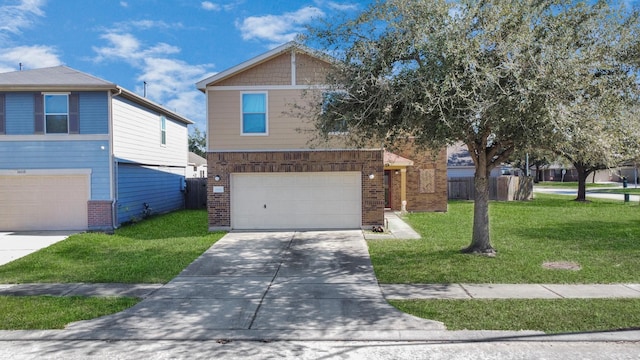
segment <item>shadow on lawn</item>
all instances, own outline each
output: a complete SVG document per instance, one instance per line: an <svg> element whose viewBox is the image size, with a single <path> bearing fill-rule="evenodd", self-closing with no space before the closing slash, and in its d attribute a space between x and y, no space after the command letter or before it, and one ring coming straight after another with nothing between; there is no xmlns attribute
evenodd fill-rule
<svg viewBox="0 0 640 360"><path fill-rule="evenodd" d="M634 221L618 222L620 221L612 222L592 220L586 220L582 221L570 221L551 225L547 224L543 227L513 228L512 233L522 238L544 242L555 241L560 241L567 244L574 243L582 249L589 250L637 251L640 250L640 242L637 240L640 235L640 222Z"/></svg>

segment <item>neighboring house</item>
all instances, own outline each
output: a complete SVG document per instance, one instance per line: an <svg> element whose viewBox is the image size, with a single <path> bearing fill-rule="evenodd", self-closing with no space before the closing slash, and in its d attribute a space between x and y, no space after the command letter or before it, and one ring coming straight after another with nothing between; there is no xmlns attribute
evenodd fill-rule
<svg viewBox="0 0 640 360"><path fill-rule="evenodd" d="M475 176L475 166L466 144L460 142L449 146L447 149L447 175L449 179L456 178L466 178ZM509 175L511 172L511 168L507 166L498 166L491 170L490 176L495 177L503 175Z"/></svg>
<svg viewBox="0 0 640 360"><path fill-rule="evenodd" d="M151 213L167 212L182 207L185 170L187 163L187 126L191 121L117 85L65 66L46 68L0 74L0 231L39 230L95 230L108 231L123 223L141 218Z"/></svg>
<svg viewBox="0 0 640 360"><path fill-rule="evenodd" d="M324 56L292 42L283 45L243 63L198 82L196 87L207 94L208 133L208 205L210 230L225 229L302 229L365 228L375 225L383 225L385 205L399 211L404 200L407 211L447 211L446 181L446 158L444 149L435 159L425 152L418 157L411 151L401 151L394 155L386 152L381 148L356 149L345 146L340 132L332 135L330 141L322 145L310 146L312 124L306 118L295 115L294 105L306 105L310 101L302 96L304 92L315 91L321 92L331 62Z"/></svg>
<svg viewBox="0 0 640 360"><path fill-rule="evenodd" d="M188 167L186 171L186 178L207 178L207 160L195 153L189 151L188 156Z"/></svg>

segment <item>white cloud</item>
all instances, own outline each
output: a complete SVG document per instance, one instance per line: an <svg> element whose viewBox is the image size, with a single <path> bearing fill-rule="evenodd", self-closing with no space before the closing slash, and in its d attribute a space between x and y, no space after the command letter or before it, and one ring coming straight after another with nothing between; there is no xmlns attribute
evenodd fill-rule
<svg viewBox="0 0 640 360"><path fill-rule="evenodd" d="M108 42L106 46L92 48L96 53L95 61L122 61L127 63L135 69L140 74L135 78L139 86L131 90L139 94L143 94L143 82L147 83L146 93L148 98L197 122L200 128L204 128L205 107L202 95L195 87L195 83L205 77L212 65L208 64L201 64L193 65L171 57L181 52L181 48L164 43L159 43L152 45L143 44L140 40L130 33L107 32L100 37Z"/></svg>
<svg viewBox="0 0 640 360"><path fill-rule="evenodd" d="M271 42L281 44L293 40L298 34L304 30L304 25L317 18L323 17L326 14L318 7L306 7L294 12L291 12L280 15L276 15L254 16L246 18L242 21L235 24L240 29L243 40L266 40Z"/></svg>
<svg viewBox="0 0 640 360"><path fill-rule="evenodd" d="M42 8L45 2L44 0L23 0L15 5L4 5L0 6L0 40L8 35L7 33L14 34L18 34L22 32L22 29L32 26L37 17L45 16Z"/></svg>
<svg viewBox="0 0 640 360"><path fill-rule="evenodd" d="M125 1L120 1L120 6L126 8L130 5Z"/></svg>
<svg viewBox="0 0 640 360"><path fill-rule="evenodd" d="M345 11L351 11L358 10L360 6L359 4L346 2L348 3L339 3L335 1L319 0L315 0L315 3L320 7L326 7L332 10Z"/></svg>
<svg viewBox="0 0 640 360"><path fill-rule="evenodd" d="M183 24L179 22L175 23L168 23L163 21L151 20L131 20L133 21L119 22L113 25L120 32L135 30L163 29L179 29L184 28Z"/></svg>
<svg viewBox="0 0 640 360"><path fill-rule="evenodd" d="M24 69L31 69L61 65L62 63L54 47L39 45L33 46L21 46L5 48L0 48L0 72L18 71L20 62Z"/></svg>
<svg viewBox="0 0 640 360"><path fill-rule="evenodd" d="M210 1L204 1L201 3L201 7L205 10L210 11L219 11L221 10L221 6L218 4L213 3Z"/></svg>

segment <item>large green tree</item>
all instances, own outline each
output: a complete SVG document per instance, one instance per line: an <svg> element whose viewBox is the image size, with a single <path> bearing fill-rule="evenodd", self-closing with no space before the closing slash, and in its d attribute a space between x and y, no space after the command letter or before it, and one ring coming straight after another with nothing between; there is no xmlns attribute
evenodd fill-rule
<svg viewBox="0 0 640 360"><path fill-rule="evenodd" d="M344 122L354 140L364 143L378 142L392 146L402 139L411 138L414 143L435 149L460 140L466 144L475 164L475 197L472 241L462 252L492 254L496 253L490 242L488 181L491 169L509 158L515 149L558 140L557 134L586 119L612 119L620 112L625 102L616 100L611 94L635 96L636 88L632 86L636 74L627 49L638 29L637 14L614 8L607 2L587 3L572 0L560 1L530 0L515 1L445 0L390 0L376 2L355 18L332 22L310 29L307 43L336 57L335 68L327 80L341 96L333 96L318 117L316 123L319 130L330 128L338 121ZM614 88L598 93L605 83ZM580 103L591 103L592 107L580 107Z"/></svg>
<svg viewBox="0 0 640 360"><path fill-rule="evenodd" d="M202 131L196 126L188 136L188 145L189 151L206 158L206 133Z"/></svg>

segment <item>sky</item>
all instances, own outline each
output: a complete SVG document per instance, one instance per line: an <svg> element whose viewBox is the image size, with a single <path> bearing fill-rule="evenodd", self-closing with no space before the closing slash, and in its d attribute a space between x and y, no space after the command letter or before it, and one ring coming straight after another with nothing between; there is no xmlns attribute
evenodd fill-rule
<svg viewBox="0 0 640 360"><path fill-rule="evenodd" d="M304 30L304 26L320 19L332 19L342 14L353 15L365 9L371 0L96 0L0 0L0 72L23 70L64 65L114 83L143 96L145 81L147 98L194 121L197 128L205 131L205 95L194 87L196 82L241 63L291 40Z"/></svg>

